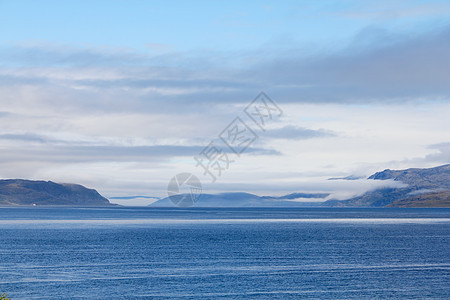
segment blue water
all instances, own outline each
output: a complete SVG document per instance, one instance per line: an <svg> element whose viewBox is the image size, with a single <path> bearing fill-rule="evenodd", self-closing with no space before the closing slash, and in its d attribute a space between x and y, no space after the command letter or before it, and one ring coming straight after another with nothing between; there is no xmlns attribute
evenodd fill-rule
<svg viewBox="0 0 450 300"><path fill-rule="evenodd" d="M36 207L18 208L0 208L0 293L5 292L14 299L137 299L160 298L209 298L238 299L245 298L264 299L307 298L322 299L425 298L450 299L450 209L320 209L314 208L184 209L144 208L52 208Z"/></svg>

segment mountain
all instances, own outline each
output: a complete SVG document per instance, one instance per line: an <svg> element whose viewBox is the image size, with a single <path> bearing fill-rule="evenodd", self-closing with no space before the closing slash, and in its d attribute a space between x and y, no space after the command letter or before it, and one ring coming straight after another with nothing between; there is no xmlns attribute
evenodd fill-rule
<svg viewBox="0 0 450 300"><path fill-rule="evenodd" d="M259 196L252 194L235 192L237 193L204 194L201 194L198 200L195 204L196 207L266 207L307 206L318 206L320 205L312 200L326 197L330 194L322 193L295 193L279 197L265 196ZM170 207L175 206L169 197L167 197L148 205L155 207ZM311 199L310 202L299 202L294 199L305 198ZM173 197L181 197L185 196L184 194L180 194ZM301 200L305 201L305 199Z"/></svg>
<svg viewBox="0 0 450 300"><path fill-rule="evenodd" d="M386 207L450 207L450 191L443 191L441 192L433 192L415 196L412 196L395 201Z"/></svg>
<svg viewBox="0 0 450 300"><path fill-rule="evenodd" d="M112 205L109 200L100 195L96 190L87 188L81 185L76 184L62 183L60 184L49 181L36 181L17 179L9 179L5 180L0 180L0 205L69 205L92 206L103 206Z"/></svg>
<svg viewBox="0 0 450 300"><path fill-rule="evenodd" d="M268 196L264 196L260 197L263 199L282 200L292 200L302 198L310 198L308 199L317 198L325 198L330 195L328 194L330 193L293 193L278 197Z"/></svg>
<svg viewBox="0 0 450 300"><path fill-rule="evenodd" d="M370 180L394 180L405 184L406 186L398 188L383 188L367 192L365 194L346 200L330 200L325 202L323 206L371 207L449 207L450 179L450 164L424 169L414 168L403 170L392 170L388 169L374 174L367 178Z"/></svg>

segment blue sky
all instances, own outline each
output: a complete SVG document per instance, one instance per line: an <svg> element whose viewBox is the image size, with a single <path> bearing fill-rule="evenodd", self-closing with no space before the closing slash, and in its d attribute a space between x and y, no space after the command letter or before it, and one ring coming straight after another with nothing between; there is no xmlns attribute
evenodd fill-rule
<svg viewBox="0 0 450 300"><path fill-rule="evenodd" d="M385 30L412 32L446 24L450 10L450 4L446 1L251 1L173 1L169 4L164 1L24 1L0 1L0 9L2 42L8 44L38 42L90 47L114 47L144 52L153 51L197 51L202 50L225 51L253 49L261 47L304 47L313 49L317 47L326 49L345 46L362 29L379 25Z"/></svg>
<svg viewBox="0 0 450 300"><path fill-rule="evenodd" d="M192 172L200 176L207 192L244 191L265 194L278 194L294 192L331 192L333 197L343 198L373 188L373 183L366 180L347 182L328 181L327 178L351 175L364 176L384 168L426 167L450 162L450 125L447 117L450 107L450 1L170 1L0 1L0 178L27 178L81 183L96 188L105 196L127 196L131 195L164 196L168 180L178 172ZM285 112L230 169L215 183L210 183L196 167L193 157L226 127L260 91L265 91Z"/></svg>
<svg viewBox="0 0 450 300"><path fill-rule="evenodd" d="M143 51L186 51L203 49L224 50L250 49L279 40L285 43L313 43L334 39L348 38L367 23L366 20L346 18L333 14L333 3L312 1L308 2L286 1L280 3L257 1L238 2L234 1L175 1L168 5L166 1L7 1L2 4L1 18L4 24L1 33L4 41L9 43L24 42L32 40L90 46L103 46L125 48Z"/></svg>

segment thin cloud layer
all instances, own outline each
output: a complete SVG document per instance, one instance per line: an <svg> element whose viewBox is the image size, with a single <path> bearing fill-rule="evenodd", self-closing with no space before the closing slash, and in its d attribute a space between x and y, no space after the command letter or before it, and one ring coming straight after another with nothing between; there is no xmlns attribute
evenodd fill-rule
<svg viewBox="0 0 450 300"><path fill-rule="evenodd" d="M91 109L124 109L147 110L167 108L173 110L198 109L206 104L242 103L255 96L255 91L264 90L279 102L322 102L355 103L431 100L448 100L450 93L450 26L440 30L409 36L394 34L384 31L372 35L374 29L362 31L348 47L333 53L312 55L297 55L295 49L281 53L255 54L254 63L239 67L251 53L237 53L233 56L217 60L213 63L216 53L202 53L202 57L191 54L169 54L156 56L128 52L68 48L44 45L23 47L2 48L0 59L4 67L0 68L0 83L4 89L34 87L36 94L42 93L49 88L65 93L74 106L87 105Z"/></svg>
<svg viewBox="0 0 450 300"><path fill-rule="evenodd" d="M296 140L316 138L321 138L334 137L338 135L330 130L321 129L317 129L317 130L305 128L289 125L279 128L275 129L271 129L263 136L278 139L289 139Z"/></svg>

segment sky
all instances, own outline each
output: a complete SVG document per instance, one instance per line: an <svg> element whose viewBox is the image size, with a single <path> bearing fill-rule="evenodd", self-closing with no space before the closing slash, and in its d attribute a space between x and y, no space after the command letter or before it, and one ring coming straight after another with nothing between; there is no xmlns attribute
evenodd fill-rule
<svg viewBox="0 0 450 300"><path fill-rule="evenodd" d="M364 179L375 172L388 168L432 167L450 162L450 2L444 1L195 1L0 1L0 178L19 178L79 183L98 190L105 197L165 197L170 179L177 174L185 172L197 175L205 193L239 191L265 195L281 195L294 192L326 192L331 194L328 199L344 199L381 186L396 186L394 182L376 182ZM224 134L229 138L237 117L255 138L239 154L223 141ZM265 119L265 128L261 127L245 113L246 107L255 108L261 91L270 98L265 103L280 110ZM213 178L198 164L198 158L214 148L227 166ZM154 198L114 201L121 204L142 205L150 203ZM357 180L328 180L351 176Z"/></svg>

